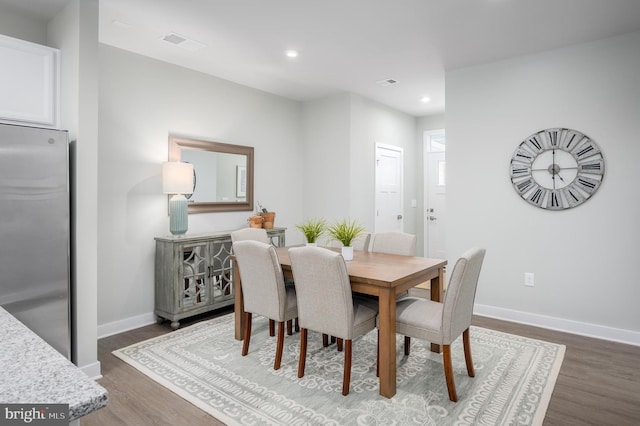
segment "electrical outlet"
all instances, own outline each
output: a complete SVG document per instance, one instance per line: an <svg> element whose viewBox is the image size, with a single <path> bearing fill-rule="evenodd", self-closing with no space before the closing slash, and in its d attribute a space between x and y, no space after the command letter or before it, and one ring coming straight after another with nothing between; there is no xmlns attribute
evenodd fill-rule
<svg viewBox="0 0 640 426"><path fill-rule="evenodd" d="M534 280L534 273L529 272L525 272L524 275L524 285L527 286L531 286L533 287L535 285Z"/></svg>

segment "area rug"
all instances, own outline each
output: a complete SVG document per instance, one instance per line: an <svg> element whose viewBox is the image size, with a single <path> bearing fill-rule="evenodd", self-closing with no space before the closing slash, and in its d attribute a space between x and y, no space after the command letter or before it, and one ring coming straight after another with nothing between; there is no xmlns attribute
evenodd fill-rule
<svg viewBox="0 0 640 426"><path fill-rule="evenodd" d="M276 337L268 337L268 320L254 317L251 344L248 355L240 356L242 342L235 340L233 314L206 321L115 351L115 355L165 387L228 425L541 425L546 411L565 352L564 346L477 327L471 329L471 344L476 376L472 378L467 376L461 338L452 345L454 375L459 401L453 404L448 398L442 363L442 355L433 353L428 348L428 343L412 338L411 355L404 356L402 336L397 335L397 394L391 399L379 396L376 374L376 331L354 340L350 395L342 396L341 391L344 354L333 345L323 349L321 336L310 331L305 376L297 379L297 365L299 350L299 332L286 337L281 370L273 371Z"/></svg>

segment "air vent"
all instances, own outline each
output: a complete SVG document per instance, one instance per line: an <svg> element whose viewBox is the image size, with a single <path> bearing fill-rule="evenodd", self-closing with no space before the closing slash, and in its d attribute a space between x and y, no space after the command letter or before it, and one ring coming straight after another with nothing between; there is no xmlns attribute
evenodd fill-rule
<svg viewBox="0 0 640 426"><path fill-rule="evenodd" d="M162 40L172 44L190 51L196 51L207 46L202 43L195 41L176 33L171 32L165 35L161 38Z"/></svg>
<svg viewBox="0 0 640 426"><path fill-rule="evenodd" d="M379 85L384 87L387 86L393 85L398 83L398 81L394 79L390 78L382 80L375 82Z"/></svg>

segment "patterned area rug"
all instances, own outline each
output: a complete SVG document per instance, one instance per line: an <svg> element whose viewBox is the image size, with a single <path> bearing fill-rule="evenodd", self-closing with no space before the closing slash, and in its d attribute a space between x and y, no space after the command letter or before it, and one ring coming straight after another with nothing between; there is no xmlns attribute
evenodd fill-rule
<svg viewBox="0 0 640 426"><path fill-rule="evenodd" d="M410 357L403 354L403 336L397 335L397 394L391 399L379 396L376 374L376 331L354 341L352 378L350 394L345 397L341 395L342 376L344 355L333 345L323 349L320 335L310 331L305 377L297 379L297 364L299 349L299 332L286 337L281 370L273 371L276 337L268 337L268 321L262 317L254 318L251 345L247 356L241 357L241 342L234 339L233 313L114 351L115 355L178 395L220 420L232 425L541 425L565 352L564 346L476 327L471 328L471 344L476 378L467 377L461 339L457 340L452 347L454 374L459 400L456 404L448 400L441 355L428 351L428 343L413 338Z"/></svg>

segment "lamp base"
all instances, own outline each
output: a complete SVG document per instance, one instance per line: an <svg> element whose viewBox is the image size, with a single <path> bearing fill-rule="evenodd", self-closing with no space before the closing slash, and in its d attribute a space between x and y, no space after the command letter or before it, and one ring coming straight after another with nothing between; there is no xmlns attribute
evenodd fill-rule
<svg viewBox="0 0 640 426"><path fill-rule="evenodd" d="M187 210L188 203L187 199L181 194L176 194L171 197L169 201L170 230L172 235L181 235L186 233L188 229L188 208Z"/></svg>

